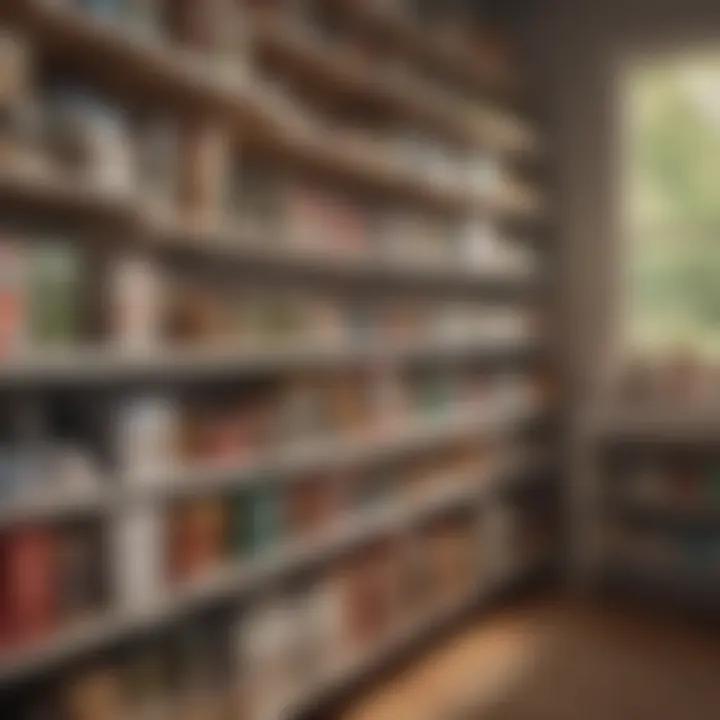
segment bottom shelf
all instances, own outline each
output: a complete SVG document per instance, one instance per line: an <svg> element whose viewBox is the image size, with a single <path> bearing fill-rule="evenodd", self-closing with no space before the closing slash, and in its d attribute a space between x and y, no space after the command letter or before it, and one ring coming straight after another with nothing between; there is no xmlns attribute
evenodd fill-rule
<svg viewBox="0 0 720 720"><path fill-rule="evenodd" d="M63 662L102 650L120 642L167 626L214 605L242 598L278 583L299 572L338 557L378 538L394 535L403 530L455 509L474 508L490 499L504 487L510 486L526 473L544 468L547 462L542 454L527 452L490 467L477 478L468 476L474 482L466 482L450 490L413 503L398 501L377 509L364 511L351 518L343 519L320 536L277 548L266 554L222 567L215 573L189 584L180 591L173 591L146 606L118 613L106 613L70 626L37 645L5 657L0 652L0 693L7 687L52 669Z"/></svg>
<svg viewBox="0 0 720 720"><path fill-rule="evenodd" d="M492 607L500 600L528 588L552 569L552 559L549 555L535 554L509 566L501 574L492 573L463 596L439 606L394 629L379 635L379 639L354 654L346 661L327 666L325 672L307 665L312 671L305 685L294 684L283 693L282 677L270 671L268 678L272 709L268 715L263 708L248 717L278 720L307 720L324 715L347 700L362 686L379 678L382 672L406 659L433 640L450 631L463 620ZM223 650L229 638L237 638L238 626L216 625L188 626L184 632L184 646L172 645L181 653L171 660L177 671L188 657L187 651L192 650L192 665L195 669L206 668L187 686L177 686L175 695L165 693L162 684L149 688L150 695L124 698L131 703L123 706L124 717L149 717L140 713L149 710L148 700L160 703L173 716L185 701L210 700L229 710L244 702L248 690L254 693L256 679L253 672L265 673L270 667L257 653L246 656L246 661L260 661L247 666L243 679L238 682L224 672ZM156 640L148 636L149 644L132 664L116 664L93 652L93 664L62 672L56 678L8 693L9 717L56 717L68 686L77 690L103 686L119 688L120 678L147 677L147 671L156 678L158 656L152 649ZM97 633L105 637L109 631L121 633L121 628L91 623L75 630L74 641L94 645ZM277 643L277 630L267 635L268 623L245 624L258 637ZM151 612L143 619L152 626ZM4 693L0 691L0 704L3 708ZM310 656L303 654L304 662L310 662ZM16 715L13 708L26 714ZM199 690L206 695L196 695Z"/></svg>
<svg viewBox="0 0 720 720"><path fill-rule="evenodd" d="M504 595L542 575L552 567L552 558L545 555L540 555L510 566L500 577L489 583L483 583L467 596L432 611L426 616L401 629L375 647L335 669L328 677L289 703L283 720L309 720L334 701L339 699L376 673L400 659L413 649L474 611L480 611Z"/></svg>

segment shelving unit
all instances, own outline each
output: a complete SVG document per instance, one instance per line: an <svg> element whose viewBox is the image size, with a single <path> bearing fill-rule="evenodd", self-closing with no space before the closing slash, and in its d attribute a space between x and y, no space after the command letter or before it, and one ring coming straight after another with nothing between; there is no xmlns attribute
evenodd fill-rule
<svg viewBox="0 0 720 720"><path fill-rule="evenodd" d="M362 3L313 3L340 23L337 38L320 37L288 4L263 13L250 3L215 0L185 23L96 12L70 0L28 0L1 7L0 61L11 60L20 90L0 88L0 111L9 117L0 182L0 306L11 309L0 321L0 404L15 410L0 418L0 548L10 560L0 567L0 609L12 620L0 623L0 692L25 712L41 697L62 704L57 679L79 688L111 682L150 653L171 660L181 693L244 698L250 718L303 717L412 646L551 562L554 548L547 517L524 526L527 507L516 496L555 473L548 427L555 399L545 335L549 266L532 240L544 221L544 198L538 185L515 164L545 161L541 133L502 100L511 71L482 66L472 49L435 38L409 17ZM292 615L293 630L313 628L302 649L319 653L316 676L284 679L293 687L261 697L256 668L271 662L259 630ZM386 68L362 46L361 37L384 37L409 64L434 65L452 84ZM199 626L200 637L222 642L190 659L169 649ZM22 567L45 566L40 591L25 588ZM68 588L62 598L48 577L60 574ZM193 15L187 0L161 0L173 6ZM315 626L303 613L320 613L328 626ZM147 169L156 150L167 167ZM47 321L38 309L43 299L55 312ZM189 26L206 37L183 37Z"/></svg>
<svg viewBox="0 0 720 720"><path fill-rule="evenodd" d="M599 577L612 587L647 593L697 608L710 608L718 596L716 548L720 547L719 512L716 496L717 452L717 414L709 404L696 403L685 407L681 412L662 403L625 403L604 409L592 422L591 438L599 469L596 521L602 540L597 570Z"/></svg>

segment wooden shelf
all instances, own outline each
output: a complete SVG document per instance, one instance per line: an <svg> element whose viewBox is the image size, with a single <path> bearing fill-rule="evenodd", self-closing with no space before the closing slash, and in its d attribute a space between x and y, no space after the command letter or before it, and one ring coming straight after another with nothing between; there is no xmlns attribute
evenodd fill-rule
<svg viewBox="0 0 720 720"><path fill-rule="evenodd" d="M484 269L450 264L432 264L409 258L384 258L371 255L333 253L325 249L309 250L295 249L297 245L292 238L278 238L268 230L260 228L232 229L218 229L198 227L177 218L169 222L150 223L149 234L157 239L155 247L162 251L190 254L196 257L236 263L239 271L275 273L328 281L336 280L348 284L372 285L374 289L399 290L417 288L440 291L453 296L522 294L535 292L544 282L541 272L533 269L523 270Z"/></svg>
<svg viewBox="0 0 720 720"><path fill-rule="evenodd" d="M0 529L20 523L50 520L58 520L82 516L105 514L112 509L116 495L107 488L99 487L79 492L80 491L67 492L54 496L46 490L42 497L6 502L0 503Z"/></svg>
<svg viewBox="0 0 720 720"><path fill-rule="evenodd" d="M429 179L427 169L415 168L400 160L392 158L392 152L384 143L375 141L370 137L352 138L308 118L300 118L286 107L276 106L276 99L271 92L256 85L254 92L257 107L262 108L265 121L257 142L278 160L322 176L334 178L346 185L371 194L383 194L384 198L391 197L403 202L420 205L441 212L490 215L498 218L540 222L544 212L543 201L539 193L517 181L507 180L490 192L469 191L458 175L457 182Z"/></svg>
<svg viewBox="0 0 720 720"><path fill-rule="evenodd" d="M138 222L135 204L130 196L108 191L76 178L69 178L50 171L27 171L17 168L5 168L0 171L0 207L9 214L29 214L35 218L39 213L83 226L100 225L106 230L108 223L122 230Z"/></svg>
<svg viewBox="0 0 720 720"><path fill-rule="evenodd" d="M338 2L331 0L330 5L339 9L356 25L372 31L401 47L405 53L431 65L480 91L507 94L516 91L516 83L508 69L486 63L465 44L440 37L420 25L406 14L392 8L381 0L370 2L366 0L342 0Z"/></svg>
<svg viewBox="0 0 720 720"><path fill-rule="evenodd" d="M253 38L260 48L295 73L299 72L315 85L342 98L358 100L372 106L376 106L442 134L460 144L511 153L537 153L540 145L538 138L529 126L507 112L487 107L471 105L431 85L409 77L393 76L348 50L330 45L296 23L287 22L277 14L257 18L254 24Z"/></svg>
<svg viewBox="0 0 720 720"><path fill-rule="evenodd" d="M358 343L354 345L323 342L321 338L300 338L291 344L263 350L210 348L196 349L160 348L143 353L132 353L121 347L93 348L21 357L0 362L0 388L11 387L70 385L76 387L144 381L186 382L260 376L302 370L321 371L327 368L365 364L414 364L470 358L490 358L532 354L536 347L534 339L529 335L503 338L481 337L461 343L431 341L395 346L378 343Z"/></svg>
<svg viewBox="0 0 720 720"><path fill-rule="evenodd" d="M464 497L452 497L445 504L435 499L429 504L419 504L409 507L404 503L387 506L378 511L362 513L320 538L270 553L267 557L232 564L209 577L140 610L110 613L60 632L56 636L34 648L0 659L0 689L6 688L13 683L28 679L65 660L92 652L137 635L148 629L155 629L179 619L186 614L223 600L238 597L273 583L299 568L325 562L386 534L399 532L419 516L426 517L434 512L444 513L452 503L481 501L488 494L471 488Z"/></svg>

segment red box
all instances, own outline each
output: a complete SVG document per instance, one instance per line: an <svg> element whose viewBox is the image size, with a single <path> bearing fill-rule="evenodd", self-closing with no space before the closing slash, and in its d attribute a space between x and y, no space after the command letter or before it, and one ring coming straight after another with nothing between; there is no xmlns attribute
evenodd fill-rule
<svg viewBox="0 0 720 720"><path fill-rule="evenodd" d="M7 533L3 545L0 587L5 588L3 592L4 626L2 633L7 644L15 647L28 645L52 633L57 626L58 583L57 544L53 528L40 526L26 526Z"/></svg>

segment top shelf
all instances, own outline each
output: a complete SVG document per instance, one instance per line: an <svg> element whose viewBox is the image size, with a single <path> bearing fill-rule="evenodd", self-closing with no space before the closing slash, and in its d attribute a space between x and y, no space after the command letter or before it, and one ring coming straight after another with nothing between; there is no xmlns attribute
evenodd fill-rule
<svg viewBox="0 0 720 720"><path fill-rule="evenodd" d="M82 64L84 71L108 84L125 89L157 103L198 111L214 112L245 117L248 111L249 99L246 82L228 67L224 68L211 58L170 43L150 34L145 34L109 21L104 21L87 12L76 10L48 0L26 0L4 10L5 14L18 21L51 59L60 58L67 63Z"/></svg>
<svg viewBox="0 0 720 720"><path fill-rule="evenodd" d="M180 49L157 39L113 26L82 13L55 6L42 0L29 0L13 11L49 55L80 64L87 57L94 58L91 66L83 65L83 71L116 89L130 90L155 104L159 103L195 114L204 112L236 131L239 139L256 145L285 161L337 179L367 191L387 193L394 197L446 212L482 213L536 220L543 202L536 191L515 180L508 180L495 192L489 194L471 190L460 179L436 178L392 155L382 143L348 136L340 131L336 133L295 111L266 85L250 79L241 67L213 62L196 53ZM437 106L428 98L422 101L422 112L430 112L444 123L458 121L452 113ZM379 88L384 97L395 97L395 89L373 82L373 93ZM392 101L405 104L419 102L415 94L404 93ZM517 136L509 124L507 137ZM354 83L352 76L342 80Z"/></svg>
<svg viewBox="0 0 720 720"><path fill-rule="evenodd" d="M411 77L382 72L382 68L352 53L315 37L298 22L290 22L276 15L258 17L254 24L254 39L260 48L295 72L300 72L311 82L329 92L384 108L421 124L463 145L470 147L481 147L504 153L536 155L540 150L540 140L529 125L511 114L488 105L472 104L443 91L432 84Z"/></svg>
<svg viewBox="0 0 720 720"><path fill-rule="evenodd" d="M508 93L512 93L515 83L508 69L485 62L465 44L432 34L412 19L383 0L342 0L336 5L356 24L383 35L397 44L407 53L434 66L439 69L480 90L494 89Z"/></svg>

